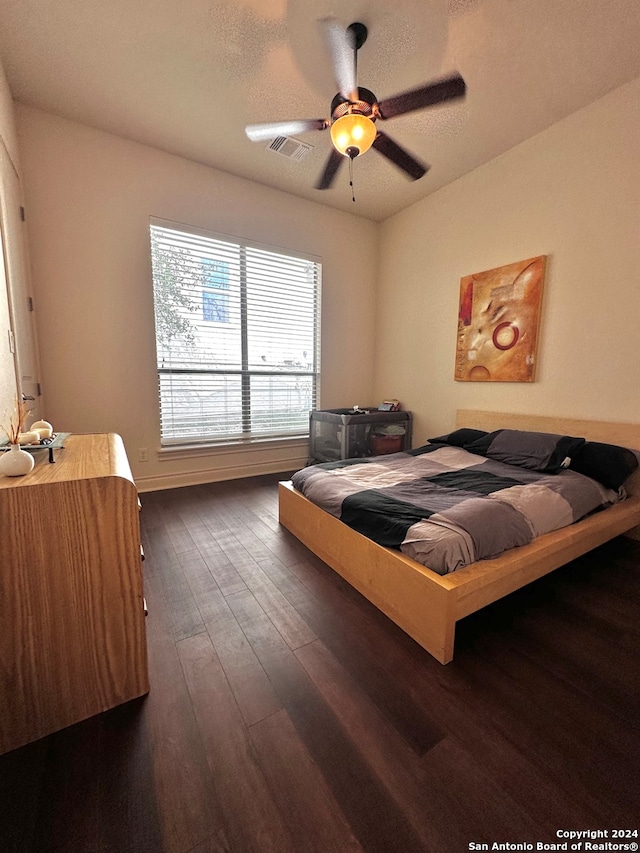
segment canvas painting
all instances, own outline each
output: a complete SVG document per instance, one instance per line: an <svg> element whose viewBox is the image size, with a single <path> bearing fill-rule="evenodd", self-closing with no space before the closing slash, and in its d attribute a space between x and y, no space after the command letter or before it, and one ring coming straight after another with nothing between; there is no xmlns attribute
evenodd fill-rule
<svg viewBox="0 0 640 853"><path fill-rule="evenodd" d="M536 353L545 268L545 256L539 256L461 278L455 371L455 379L461 381L533 382L535 377Z"/></svg>

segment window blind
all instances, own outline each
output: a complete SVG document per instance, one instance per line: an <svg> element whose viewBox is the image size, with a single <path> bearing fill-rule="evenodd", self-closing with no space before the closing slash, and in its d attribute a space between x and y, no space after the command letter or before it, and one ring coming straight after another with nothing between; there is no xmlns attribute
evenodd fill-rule
<svg viewBox="0 0 640 853"><path fill-rule="evenodd" d="M317 407L320 376L319 365L321 264L317 260L207 232L152 219L150 229L161 430L162 445L261 440L309 434L309 411Z"/></svg>

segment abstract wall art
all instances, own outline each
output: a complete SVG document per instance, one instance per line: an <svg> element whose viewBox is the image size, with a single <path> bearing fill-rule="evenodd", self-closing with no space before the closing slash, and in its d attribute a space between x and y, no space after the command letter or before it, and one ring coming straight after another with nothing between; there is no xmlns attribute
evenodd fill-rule
<svg viewBox="0 0 640 853"><path fill-rule="evenodd" d="M535 377L536 355L546 256L539 256L461 278L455 369L455 380L462 381L533 382Z"/></svg>

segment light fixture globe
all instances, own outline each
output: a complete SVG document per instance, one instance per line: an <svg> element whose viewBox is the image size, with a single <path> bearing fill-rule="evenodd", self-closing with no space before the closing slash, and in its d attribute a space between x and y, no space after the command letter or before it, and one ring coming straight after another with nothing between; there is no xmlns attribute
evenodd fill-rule
<svg viewBox="0 0 640 853"><path fill-rule="evenodd" d="M332 123L330 130L332 141L337 151L352 159L366 152L372 145L377 133L373 120L366 116L356 113L350 113L338 118Z"/></svg>

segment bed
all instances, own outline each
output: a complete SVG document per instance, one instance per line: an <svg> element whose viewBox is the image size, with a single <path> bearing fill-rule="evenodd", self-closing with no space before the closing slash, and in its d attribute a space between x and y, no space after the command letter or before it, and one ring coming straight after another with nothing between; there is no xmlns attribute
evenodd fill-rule
<svg viewBox="0 0 640 853"><path fill-rule="evenodd" d="M640 471L636 471L624 484L628 498L603 511L595 513L569 526L544 534L530 543L514 548L495 558L480 560L450 573L441 575L398 551L378 544L359 533L303 496L288 482L279 483L279 521L321 559L336 571L442 664L453 660L455 627L457 621L621 534L640 538ZM497 430L525 430L582 437L591 442L605 442L625 447L640 448L640 425L467 410L458 410L455 428L468 428L491 432Z"/></svg>

